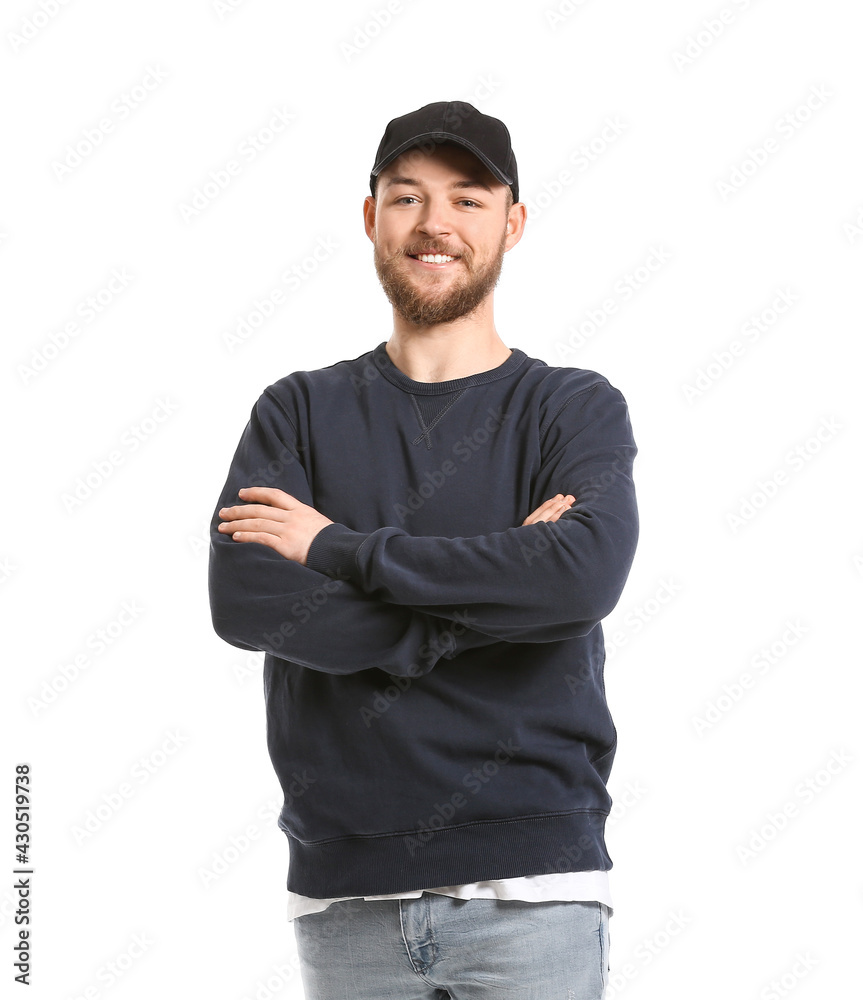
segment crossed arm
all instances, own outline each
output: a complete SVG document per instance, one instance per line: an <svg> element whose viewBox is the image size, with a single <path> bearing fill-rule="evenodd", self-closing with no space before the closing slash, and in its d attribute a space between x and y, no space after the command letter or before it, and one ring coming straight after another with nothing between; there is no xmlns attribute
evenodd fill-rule
<svg viewBox="0 0 863 1000"><path fill-rule="evenodd" d="M238 492L243 505L221 508L218 512L222 520L218 527L218 531L231 536L235 542L264 544L285 558L305 565L311 542L322 528L334 522L310 505L303 503L295 497L279 489L263 487L243 487ZM521 524L526 525L540 521L555 522L564 511L569 509L576 498L571 494L565 495L559 493L535 509Z"/></svg>
<svg viewBox="0 0 863 1000"><path fill-rule="evenodd" d="M569 395L561 393L543 433L543 463L534 480L535 497L549 496L517 527L468 538L412 536L393 526L362 534L318 512L298 449L298 437L286 407L274 390L267 390L258 401L238 447L211 524L210 599L214 629L225 641L244 649L262 650L312 669L344 674L375 667L392 674L415 675L431 670L439 659L498 642L547 642L586 634L614 606L629 570L637 535L637 518L630 472L635 449L622 396L606 383ZM278 489L261 484L261 473L271 466L278 455ZM570 492L550 496L556 487Z"/></svg>

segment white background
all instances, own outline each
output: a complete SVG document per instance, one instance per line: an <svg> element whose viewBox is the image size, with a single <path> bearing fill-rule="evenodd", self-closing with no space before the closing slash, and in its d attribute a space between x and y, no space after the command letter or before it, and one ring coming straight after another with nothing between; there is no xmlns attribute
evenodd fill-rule
<svg viewBox="0 0 863 1000"><path fill-rule="evenodd" d="M251 406L264 387L286 374L355 357L389 337L392 312L377 282L360 214L376 149L388 120L435 100L465 100L508 123L531 216L523 241L507 255L495 304L501 339L550 364L597 369L626 395L639 448L640 550L619 606L606 622L608 696L621 738L610 787L617 803L607 839L613 859L612 998L843 997L856 988L861 927L859 606L863 587L863 530L859 525L863 113L859 10L854 2L638 3L633 0L544 3L375 3L175 0L13 0L2 11L2 232L4 500L0 605L6 640L2 717L4 805L0 897L3 990L13 983L13 770L23 760L33 773L32 997L302 998L292 930L285 917L286 843L275 822L280 792L266 752L259 656L228 647L212 631L206 598L206 528ZM226 340L296 265L304 278L245 340ZM232 158L243 168L221 188L216 181ZM771 313L781 291L791 305Z"/></svg>

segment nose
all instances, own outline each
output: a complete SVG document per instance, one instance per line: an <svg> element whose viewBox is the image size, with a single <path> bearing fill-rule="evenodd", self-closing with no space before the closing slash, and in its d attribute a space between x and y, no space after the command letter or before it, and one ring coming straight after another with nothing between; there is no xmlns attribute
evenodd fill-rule
<svg viewBox="0 0 863 1000"><path fill-rule="evenodd" d="M425 202L423 209L417 222L417 230L423 234L436 236L449 235L452 228L452 224L448 211L448 202L431 198Z"/></svg>

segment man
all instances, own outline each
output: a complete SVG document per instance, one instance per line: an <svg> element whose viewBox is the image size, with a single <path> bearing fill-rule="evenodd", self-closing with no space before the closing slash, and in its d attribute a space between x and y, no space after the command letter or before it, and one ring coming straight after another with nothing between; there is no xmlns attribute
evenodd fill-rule
<svg viewBox="0 0 863 1000"><path fill-rule="evenodd" d="M617 738L604 695L602 619L615 607L634 556L638 523L630 468L636 452L624 398L601 374L551 366L504 345L493 324L493 294L504 256L522 237L526 216L507 128L463 102L440 102L390 121L379 147L363 212L378 275L393 308L392 336L356 359L289 375L263 391L239 445L212 524L210 589L214 628L239 648L264 650L268 749L286 796L279 822L290 844L289 895L307 998L462 998L599 1000L608 971L609 867L603 832L611 802L606 787Z"/></svg>

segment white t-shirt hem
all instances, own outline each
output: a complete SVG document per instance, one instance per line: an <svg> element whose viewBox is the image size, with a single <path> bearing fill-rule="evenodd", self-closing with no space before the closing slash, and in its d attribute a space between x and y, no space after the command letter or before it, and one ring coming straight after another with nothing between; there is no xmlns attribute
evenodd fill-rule
<svg viewBox="0 0 863 1000"><path fill-rule="evenodd" d="M308 913L320 912L335 902L351 899L377 900L419 898L425 890L462 899L478 898L528 901L533 902L560 901L596 901L606 904L611 915L613 908L607 871L587 871L533 875L496 880L490 880L468 884L407 891L379 895L339 897L323 899L308 897L288 891L288 922Z"/></svg>

